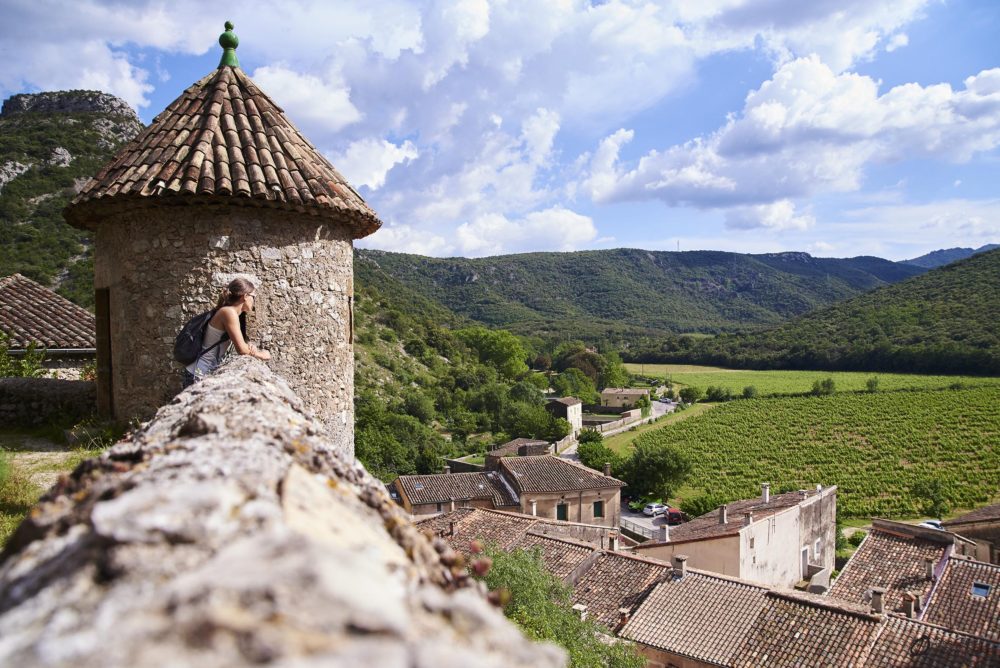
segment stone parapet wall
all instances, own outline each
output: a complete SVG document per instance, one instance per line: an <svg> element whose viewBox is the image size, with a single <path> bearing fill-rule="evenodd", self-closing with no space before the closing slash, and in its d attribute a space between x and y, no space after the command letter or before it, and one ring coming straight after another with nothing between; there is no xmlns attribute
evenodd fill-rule
<svg viewBox="0 0 1000 668"><path fill-rule="evenodd" d="M96 413L96 393L94 383L90 381L68 380L45 378L0 378L0 424L7 426L35 427L60 422L75 422Z"/></svg>
<svg viewBox="0 0 1000 668"><path fill-rule="evenodd" d="M176 665L221 667L250 665L439 668L474 666L561 666L566 662L562 649L530 642L487 601L480 586L470 580L445 542L422 535L376 480L351 458L345 458L287 384L258 360L237 358L160 409L152 421L97 459L86 461L45 495L0 553L0 666L132 667Z"/></svg>

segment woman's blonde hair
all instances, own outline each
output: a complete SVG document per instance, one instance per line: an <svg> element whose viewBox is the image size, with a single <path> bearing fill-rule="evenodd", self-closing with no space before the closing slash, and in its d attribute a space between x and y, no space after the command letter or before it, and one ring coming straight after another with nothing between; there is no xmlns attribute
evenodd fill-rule
<svg viewBox="0 0 1000 668"><path fill-rule="evenodd" d="M222 290L217 304L217 308L234 304L240 301L245 295L252 294L255 290L254 284L248 280L243 278L235 278Z"/></svg>

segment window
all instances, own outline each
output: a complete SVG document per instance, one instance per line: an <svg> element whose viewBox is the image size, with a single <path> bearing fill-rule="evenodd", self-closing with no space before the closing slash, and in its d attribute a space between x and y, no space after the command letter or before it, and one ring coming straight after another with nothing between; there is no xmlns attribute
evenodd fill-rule
<svg viewBox="0 0 1000 668"><path fill-rule="evenodd" d="M755 540L753 536L751 536L749 540L749 548L752 549L754 548L755 544Z"/></svg>
<svg viewBox="0 0 1000 668"><path fill-rule="evenodd" d="M442 512L443 508L443 504L442 503L438 503L437 502L436 507L437 512Z"/></svg>
<svg viewBox="0 0 1000 668"><path fill-rule="evenodd" d="M556 506L556 520L567 521L568 519L568 504L561 503Z"/></svg>
<svg viewBox="0 0 1000 668"><path fill-rule="evenodd" d="M593 504L593 518L604 518L604 501L595 501Z"/></svg>
<svg viewBox="0 0 1000 668"><path fill-rule="evenodd" d="M821 539L816 539L814 543L814 547L813 552L814 558L818 559L820 555L821 545Z"/></svg>
<svg viewBox="0 0 1000 668"><path fill-rule="evenodd" d="M974 582L972 586L972 596L975 598L987 598L990 592L991 587L987 584L976 582Z"/></svg>

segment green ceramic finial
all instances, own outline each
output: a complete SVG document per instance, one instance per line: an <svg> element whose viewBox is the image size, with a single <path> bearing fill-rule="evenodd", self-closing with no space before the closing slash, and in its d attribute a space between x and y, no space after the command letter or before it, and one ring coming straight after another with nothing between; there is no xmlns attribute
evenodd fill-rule
<svg viewBox="0 0 1000 668"><path fill-rule="evenodd" d="M220 35L219 39L219 43L224 49L219 66L220 68L224 66L239 67L239 62L235 50L239 44L239 39L232 31L234 26L231 21L225 21L225 32Z"/></svg>

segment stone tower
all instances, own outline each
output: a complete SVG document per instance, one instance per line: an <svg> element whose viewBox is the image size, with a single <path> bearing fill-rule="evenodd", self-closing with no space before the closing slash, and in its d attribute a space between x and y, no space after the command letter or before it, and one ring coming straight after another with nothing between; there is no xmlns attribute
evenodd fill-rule
<svg viewBox="0 0 1000 668"><path fill-rule="evenodd" d="M225 50L219 68L188 88L85 186L63 213L70 224L94 232L99 408L119 420L149 416L181 389L179 367L172 359L173 338L188 318L213 306L221 289L235 276L248 277L257 287L258 301L249 319L249 336L273 354L269 366L286 379L311 410L331 428L331 435L345 454L353 454L353 240L373 233L382 224L360 196L239 67L235 51L238 41L229 22L219 41Z"/></svg>

